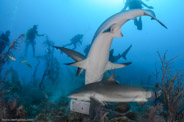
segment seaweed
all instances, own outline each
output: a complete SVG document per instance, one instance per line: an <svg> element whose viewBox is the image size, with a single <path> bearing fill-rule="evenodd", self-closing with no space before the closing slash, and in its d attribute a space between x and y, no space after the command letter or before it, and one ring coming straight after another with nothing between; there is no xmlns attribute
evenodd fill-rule
<svg viewBox="0 0 184 122"><path fill-rule="evenodd" d="M58 79L59 79L60 70L60 66L58 60L57 60L55 56L54 58L54 50L53 45L54 47L54 42L53 42L47 38L49 37L47 35L46 40L45 42L44 40L44 45L46 45L47 49L46 53L44 57L45 61L45 68L44 73L42 77L42 79L39 85L40 88L44 88L44 80L51 81L51 82L53 85L54 86L56 82L54 82Z"/></svg>
<svg viewBox="0 0 184 122"><path fill-rule="evenodd" d="M22 119L27 117L27 115L26 111L25 111L23 106L20 105L20 100L18 94L16 94L14 90L11 89L12 81L11 83L3 81L0 81L0 86L1 84L0 91L0 120L7 119L15 119L20 118Z"/></svg>
<svg viewBox="0 0 184 122"><path fill-rule="evenodd" d="M38 69L39 64L40 66L40 61L41 60L37 59L37 63L35 67L32 79L33 86L37 86L36 74Z"/></svg>
<svg viewBox="0 0 184 122"><path fill-rule="evenodd" d="M159 52L157 52L160 60L161 61L161 65L160 70L157 69L157 65L155 63L155 70L156 68L155 76L157 84L157 88L158 87L161 89L162 93L161 98L160 96L159 101L155 102L155 105L150 105L152 106L148 107L148 110L143 112L142 119L140 120L145 121L155 122L159 121L164 122L164 121L171 122L180 122L184 121L184 92L183 77L184 75L182 71L183 71L183 69L175 70L175 67L173 66L175 57L171 58L172 59L167 60L166 56L167 54L167 50L162 57ZM155 118L153 121L152 118Z"/></svg>
<svg viewBox="0 0 184 122"><path fill-rule="evenodd" d="M173 62L173 61L176 57L171 58L170 60L166 60L166 58L167 50L165 53L162 58L159 52L158 53L159 57L161 61L161 70L162 74L161 83L161 87L163 95L163 100L161 101L163 104L165 108L166 112L166 116L167 122L173 122L180 121L184 121L184 87L182 83L183 81L183 72L182 74L183 69L180 69L176 71L172 71L174 67L172 66Z"/></svg>
<svg viewBox="0 0 184 122"><path fill-rule="evenodd" d="M16 39L12 41L8 48L6 52L1 54L0 57L0 75L2 70L2 69L5 64L5 63L9 63L9 61L11 58L9 57L13 57L14 59L13 54L13 52L18 49L18 46L19 48L22 42L23 44L24 38L24 34L20 34L22 35L19 35Z"/></svg>
<svg viewBox="0 0 184 122"><path fill-rule="evenodd" d="M166 122L165 118L161 115L161 114L163 110L163 104L158 104L154 106L147 106L144 110L144 111L141 116L141 119L140 116L137 120L137 121L142 122Z"/></svg>

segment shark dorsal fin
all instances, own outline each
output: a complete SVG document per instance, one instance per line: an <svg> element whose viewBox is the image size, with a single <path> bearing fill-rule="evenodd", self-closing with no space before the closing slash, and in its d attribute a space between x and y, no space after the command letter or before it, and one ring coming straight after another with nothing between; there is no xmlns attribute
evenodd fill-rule
<svg viewBox="0 0 184 122"><path fill-rule="evenodd" d="M115 79L114 70L111 75L108 80L108 81L112 82L113 81L114 83Z"/></svg>

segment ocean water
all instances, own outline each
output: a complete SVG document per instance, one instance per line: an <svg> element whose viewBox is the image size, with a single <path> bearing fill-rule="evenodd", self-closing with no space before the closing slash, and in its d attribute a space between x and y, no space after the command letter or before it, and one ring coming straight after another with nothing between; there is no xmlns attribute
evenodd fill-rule
<svg viewBox="0 0 184 122"><path fill-rule="evenodd" d="M16 109L22 105L27 113L27 118L33 119L41 113L40 108L45 109L51 104L54 106L58 102L67 101L66 96L78 88L84 85L84 72L79 76L75 76L77 68L63 64L74 62L74 60L69 57L64 53L52 47L55 46L59 46L61 47L71 42L71 39L78 34L83 34L82 43L78 45L74 50L85 55L84 50L87 45L91 43L94 35L99 26L109 17L121 11L125 4L125 0L43 0L0 0L0 34L4 33L8 30L10 31L9 44L4 50L4 54L7 53L6 59L8 59L3 63L1 59L1 81L10 83L6 85L1 88L6 91L10 90L11 92L5 101L11 101L9 97L16 100ZM121 84L137 85L141 86L146 85L154 86L156 83L155 70L155 63L160 73L159 78L160 80L162 76L161 71L161 62L157 52L159 52L162 57L166 51L166 61L176 56L171 65L172 71L176 71L180 69L184 68L184 29L184 15L182 9L184 1L180 0L158 0L142 0L147 4L154 7L153 11L155 12L157 18L165 24L169 28L167 29L163 28L159 23L147 16L142 17L143 30L137 30L132 19L122 26L123 38L114 38L111 47L114 51L114 55L122 54L130 45L133 45L127 55L127 60L121 58L115 63L122 63L131 62L133 63L129 66L115 70L115 78ZM26 41L26 32L34 26L32 25L37 25L37 32L45 35L35 38L35 58L33 55L32 46L29 45L27 56L25 56ZM11 43L17 39L18 39L16 48L10 48ZM16 118L15 113L11 112L6 120L10 117ZM73 50L73 45L70 45L65 47ZM25 35L22 40L18 38L21 34ZM14 60L9 56L13 56L16 60ZM7 54L8 49L12 52ZM64 105L63 104L64 108L70 105Z"/></svg>

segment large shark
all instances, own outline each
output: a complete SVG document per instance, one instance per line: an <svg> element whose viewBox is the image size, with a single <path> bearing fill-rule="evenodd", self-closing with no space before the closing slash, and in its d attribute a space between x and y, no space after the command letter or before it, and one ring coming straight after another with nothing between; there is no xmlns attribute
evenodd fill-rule
<svg viewBox="0 0 184 122"><path fill-rule="evenodd" d="M102 106L105 108L105 103L103 102L134 102L143 103L148 101L149 100L156 100L161 94L161 90L156 89L149 87L142 87L126 85L122 85L117 83L114 78L114 72L109 79L107 81L97 82L89 84L86 85L78 89L72 93L67 97L75 99L82 101L88 101L90 102L89 111L90 118L93 119L94 117L96 112L95 111L97 107Z"/></svg>
<svg viewBox="0 0 184 122"><path fill-rule="evenodd" d="M149 87L143 87L119 84L115 81L113 73L110 78L107 81L97 82L85 85L75 91L68 96L69 98L73 98L79 100L86 101L90 101L90 98L93 98L98 100L101 102L146 102L151 99L153 99L159 96L160 96L161 92L160 90L153 90L153 88Z"/></svg>
<svg viewBox="0 0 184 122"><path fill-rule="evenodd" d="M112 16L108 19L99 27L94 36L91 47L88 54L87 58L81 61L80 61L73 63L68 64L70 65L78 67L79 67L86 70L85 77L85 84L101 81L104 73L105 71L115 69L124 67L130 64L132 63L115 64L109 61L109 53L113 37L122 37L121 30L122 25L128 21L129 20L136 18L136 17L146 15L151 17L158 21L160 24L166 28L167 28L165 25L156 18L153 16L152 12L146 10L138 9L134 9L136 10L131 10L123 12L121 12Z"/></svg>

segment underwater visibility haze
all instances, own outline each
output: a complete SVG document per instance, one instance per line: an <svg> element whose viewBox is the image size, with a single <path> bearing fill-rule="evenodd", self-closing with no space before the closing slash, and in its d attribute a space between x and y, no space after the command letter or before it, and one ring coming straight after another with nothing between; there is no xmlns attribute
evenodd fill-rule
<svg viewBox="0 0 184 122"><path fill-rule="evenodd" d="M183 0L105 0L28 0L0 0L0 103L0 121L21 121L19 120L41 122L45 121L62 122L113 122L117 121L144 122L184 122L184 74L183 70L184 66L184 27ZM89 115L76 112L70 109L71 99L86 101L90 104L89 111Z"/></svg>

